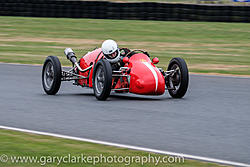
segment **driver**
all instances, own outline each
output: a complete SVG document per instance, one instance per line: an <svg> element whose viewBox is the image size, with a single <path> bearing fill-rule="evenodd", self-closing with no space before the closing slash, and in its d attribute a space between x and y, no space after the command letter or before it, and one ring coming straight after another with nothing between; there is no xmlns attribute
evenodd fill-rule
<svg viewBox="0 0 250 167"><path fill-rule="evenodd" d="M108 39L110 40L105 40L102 44L102 51L105 57L111 64L113 70L117 70L122 66L124 66L122 59L125 56L129 56L127 55L130 51L130 50L126 48L121 48L120 50L117 44L114 40ZM132 52L131 54L133 54Z"/></svg>
<svg viewBox="0 0 250 167"><path fill-rule="evenodd" d="M102 51L106 59L112 64L118 63L121 58L120 55L120 49L118 47L117 43L113 40L112 40L108 39L110 40L105 40L102 44Z"/></svg>

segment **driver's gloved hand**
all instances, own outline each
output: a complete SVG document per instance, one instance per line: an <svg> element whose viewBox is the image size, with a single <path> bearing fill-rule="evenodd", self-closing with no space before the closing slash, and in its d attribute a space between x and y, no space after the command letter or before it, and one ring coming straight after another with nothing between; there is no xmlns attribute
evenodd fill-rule
<svg viewBox="0 0 250 167"><path fill-rule="evenodd" d="M131 50L127 48L124 48L120 49L120 55L123 57L127 55L130 51Z"/></svg>

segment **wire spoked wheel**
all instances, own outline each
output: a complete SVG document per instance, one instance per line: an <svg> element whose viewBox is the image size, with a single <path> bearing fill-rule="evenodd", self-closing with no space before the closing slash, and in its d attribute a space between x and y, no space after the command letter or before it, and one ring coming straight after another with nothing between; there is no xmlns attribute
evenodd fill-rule
<svg viewBox="0 0 250 167"><path fill-rule="evenodd" d="M53 67L51 62L48 62L45 68L44 81L44 82L46 89L49 89L51 87L54 80L54 72Z"/></svg>
<svg viewBox="0 0 250 167"><path fill-rule="evenodd" d="M94 93L97 99L100 100L106 100L110 94L111 90L112 82L112 68L110 64L107 60L102 59L100 60L99 60L95 66L95 68L93 74L93 85Z"/></svg>
<svg viewBox="0 0 250 167"><path fill-rule="evenodd" d="M57 93L60 87L61 83L61 65L59 59L55 56L48 56L45 61L43 66L42 75L42 84L45 92L49 95L53 95Z"/></svg>
<svg viewBox="0 0 250 167"><path fill-rule="evenodd" d="M96 92L99 96L100 95L102 91L103 91L105 78L104 77L104 71L102 66L100 66L97 70L95 78L95 84L96 82L95 86Z"/></svg>
<svg viewBox="0 0 250 167"><path fill-rule="evenodd" d="M189 77L188 70L187 66L183 58L173 58L170 62L168 67L168 71L173 71L168 77L167 75L166 83L169 93L173 98L182 98L185 94L187 90L189 81Z"/></svg>
<svg viewBox="0 0 250 167"><path fill-rule="evenodd" d="M173 88L174 91L177 91L179 89L181 82L180 77L181 79L181 74L179 66L177 64L173 64L173 65L170 69L170 70L174 70L174 73L169 76L169 84L171 88Z"/></svg>

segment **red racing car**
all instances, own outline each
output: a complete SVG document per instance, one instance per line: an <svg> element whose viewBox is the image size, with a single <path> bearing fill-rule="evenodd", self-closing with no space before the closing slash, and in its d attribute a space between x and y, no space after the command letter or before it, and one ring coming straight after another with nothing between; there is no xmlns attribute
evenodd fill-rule
<svg viewBox="0 0 250 167"><path fill-rule="evenodd" d="M44 63L42 73L42 84L45 92L49 95L55 95L58 91L62 81L74 81L73 85L78 85L85 87L93 88L94 94L98 100L106 100L109 96L111 91L114 91L118 93L131 93L145 95L163 95L166 89L169 93L173 98L182 98L185 94L188 87L189 79L188 68L183 58L173 58L168 65L167 71L163 71L162 69L155 66L160 60L156 57L151 60L149 54L142 50L130 50L126 48L119 49L120 53L120 57L118 63L115 67L112 63L110 63L101 48L89 52L78 61L72 49L66 48L64 52L68 59L72 62L73 66L70 70L62 70L60 60L55 56L48 56Z"/></svg>

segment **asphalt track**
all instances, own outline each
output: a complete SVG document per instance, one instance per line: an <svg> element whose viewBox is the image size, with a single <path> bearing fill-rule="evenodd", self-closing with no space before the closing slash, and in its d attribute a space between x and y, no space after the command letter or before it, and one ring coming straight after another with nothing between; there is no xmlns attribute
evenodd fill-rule
<svg viewBox="0 0 250 167"><path fill-rule="evenodd" d="M193 75L190 76L190 86L186 96L182 99L173 99L167 94L160 96L141 96L130 94L112 94L108 101L97 101L93 95L92 90L74 86L69 82L63 83L57 96L49 96L44 93L41 84L41 66L12 65L8 64L0 64L0 125L40 131L60 134L131 145L149 148L208 157L244 163L250 164L250 78L225 77Z"/></svg>

